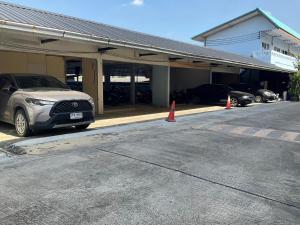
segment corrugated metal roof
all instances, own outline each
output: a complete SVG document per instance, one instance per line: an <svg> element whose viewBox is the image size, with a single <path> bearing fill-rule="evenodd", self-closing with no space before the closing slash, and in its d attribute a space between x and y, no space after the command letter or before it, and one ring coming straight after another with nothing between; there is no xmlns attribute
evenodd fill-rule
<svg viewBox="0 0 300 225"><path fill-rule="evenodd" d="M129 30L91 21L80 19L73 17L49 12L0 1L0 21L12 22L45 28L57 29L57 30L73 32L84 35L90 35L99 39L104 38L109 39L113 44L113 41L138 45L139 46L152 47L157 49L166 50L176 55L176 53L186 54L193 57L203 57L218 60L230 61L231 62L243 65L252 65L252 66L266 69L286 71L270 64L265 63L255 59L221 51L207 48L182 42Z"/></svg>

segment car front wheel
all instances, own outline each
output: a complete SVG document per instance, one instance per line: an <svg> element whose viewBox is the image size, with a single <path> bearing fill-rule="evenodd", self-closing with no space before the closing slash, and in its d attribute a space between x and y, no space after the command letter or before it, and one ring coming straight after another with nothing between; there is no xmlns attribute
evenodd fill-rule
<svg viewBox="0 0 300 225"><path fill-rule="evenodd" d="M255 96L255 102L260 103L264 102L263 101L263 100L262 96L258 95L259 96Z"/></svg>
<svg viewBox="0 0 300 225"><path fill-rule="evenodd" d="M89 127L90 124L86 124L84 125L80 125L74 127L79 130L83 130Z"/></svg>
<svg viewBox="0 0 300 225"><path fill-rule="evenodd" d="M233 97L232 99L231 97L231 103L232 107L237 107L238 105L238 99Z"/></svg>
<svg viewBox="0 0 300 225"><path fill-rule="evenodd" d="M24 110L19 110L16 112L15 119L15 128L18 135L18 136L22 137L26 137L30 135L30 130L27 118L25 114Z"/></svg>

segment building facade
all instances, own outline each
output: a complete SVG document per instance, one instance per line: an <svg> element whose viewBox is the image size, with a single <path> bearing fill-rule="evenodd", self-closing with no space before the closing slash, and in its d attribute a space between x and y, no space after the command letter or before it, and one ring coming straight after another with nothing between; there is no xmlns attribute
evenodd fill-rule
<svg viewBox="0 0 300 225"><path fill-rule="evenodd" d="M203 42L206 47L217 49L238 54L249 57L252 57L277 66L281 68L297 71L300 51L300 35L295 31L274 17L269 13L260 9L255 9L255 10L227 22L211 29L192 38L197 41Z"/></svg>
<svg viewBox="0 0 300 225"><path fill-rule="evenodd" d="M116 102L124 101L124 105L145 104L162 107L168 107L171 99L171 92L179 92L212 82L215 73L223 74L221 81L225 83L235 83L239 82L240 71L244 69L260 71L266 71L270 74L279 73L286 76L293 71L289 69L283 69L273 65L253 58L216 50L142 33L82 19L31 8L10 3L0 2L0 73L33 73L51 75L66 83L71 88L82 91L90 95L94 100L98 114L104 114L107 109ZM146 103L139 96L140 90L145 91L150 100ZM115 82L116 75L119 80Z"/></svg>

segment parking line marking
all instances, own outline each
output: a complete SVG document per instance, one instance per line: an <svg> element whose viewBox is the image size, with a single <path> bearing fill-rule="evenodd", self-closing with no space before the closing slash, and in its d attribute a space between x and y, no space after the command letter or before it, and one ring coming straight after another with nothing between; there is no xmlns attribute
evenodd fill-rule
<svg viewBox="0 0 300 225"><path fill-rule="evenodd" d="M218 125L213 126L209 129L213 131L218 131L223 130L226 126L226 128L230 128L231 126L230 125L220 124Z"/></svg>
<svg viewBox="0 0 300 225"><path fill-rule="evenodd" d="M300 133L292 132L284 132L281 136L280 138L281 140L290 141L292 142L296 140L299 134Z"/></svg>
<svg viewBox="0 0 300 225"><path fill-rule="evenodd" d="M271 139L276 140L280 140L289 142L300 143L300 133L298 132L286 131L271 129L264 129L255 127L243 126L237 126L226 124L216 124L216 125L209 127L207 127L208 130L223 133L248 136L254 137Z"/></svg>
<svg viewBox="0 0 300 225"><path fill-rule="evenodd" d="M261 137L262 138L267 137L270 133L274 131L275 130L269 129L261 129L257 132L253 134L255 135L252 135L256 137Z"/></svg>
<svg viewBox="0 0 300 225"><path fill-rule="evenodd" d="M238 134L242 134L249 128L247 127L236 127L238 128L233 128L235 129L231 130L231 133Z"/></svg>

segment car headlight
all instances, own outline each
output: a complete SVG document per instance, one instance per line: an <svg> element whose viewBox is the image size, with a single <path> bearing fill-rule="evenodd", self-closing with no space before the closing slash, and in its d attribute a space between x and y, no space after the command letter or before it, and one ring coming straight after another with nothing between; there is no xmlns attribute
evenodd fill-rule
<svg viewBox="0 0 300 225"><path fill-rule="evenodd" d="M25 101L30 104L42 106L49 105L54 105L55 103L55 101L51 101L39 99L30 98L26 98Z"/></svg>
<svg viewBox="0 0 300 225"><path fill-rule="evenodd" d="M95 104L93 100L93 98L91 98L88 100L89 102L93 107L94 108L95 108Z"/></svg>

